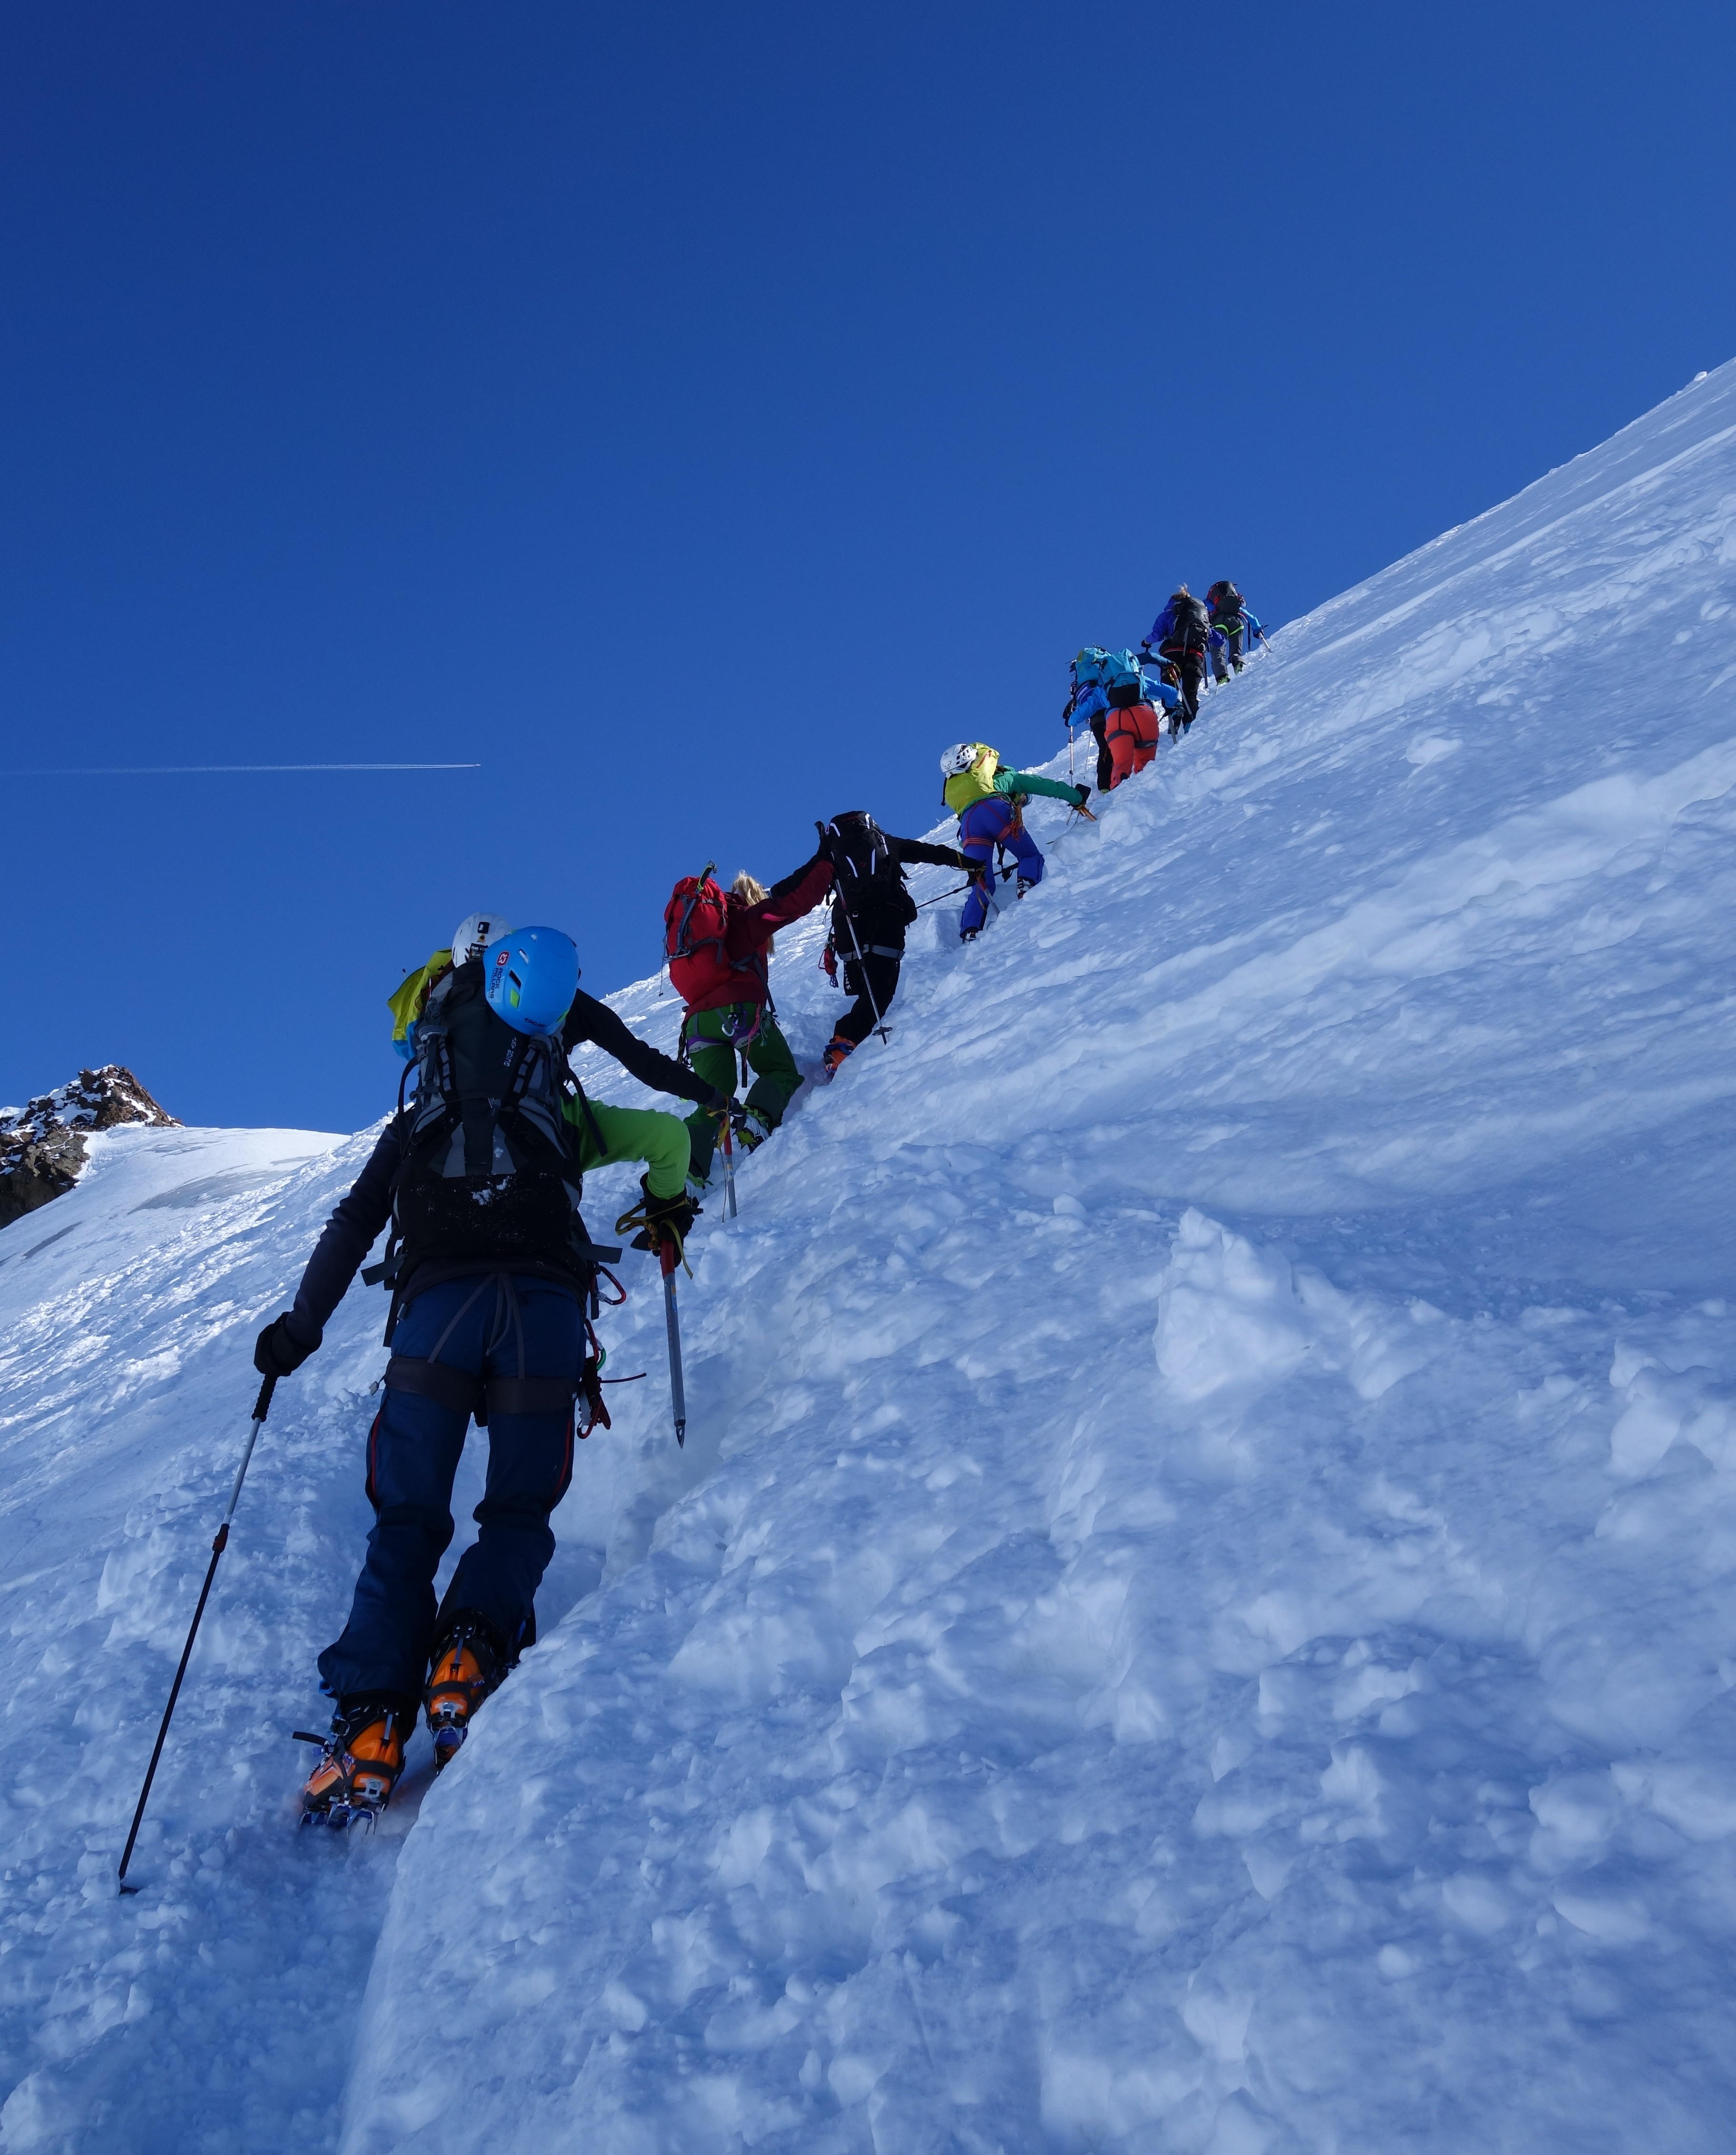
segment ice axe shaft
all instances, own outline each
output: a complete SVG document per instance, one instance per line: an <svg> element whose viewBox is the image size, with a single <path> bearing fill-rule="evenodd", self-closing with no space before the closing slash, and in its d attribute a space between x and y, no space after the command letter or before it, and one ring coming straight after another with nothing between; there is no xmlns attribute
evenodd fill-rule
<svg viewBox="0 0 1736 2155"><path fill-rule="evenodd" d="M724 1109L721 1138L725 1169L726 1216L732 1221L739 1216L735 1177L733 1137L734 1104L732 1100Z"/></svg>
<svg viewBox="0 0 1736 2155"><path fill-rule="evenodd" d="M663 1277L665 1309L669 1361L672 1405L677 1447L684 1448L686 1418L675 1271L680 1257L678 1246L672 1240L659 1244L659 1259Z"/></svg>
<svg viewBox="0 0 1736 2155"><path fill-rule="evenodd" d="M213 1542L210 1561L156 1737L117 1872L117 1884L121 1893L136 1893L141 1889L125 1885L126 1874L172 1717L219 1562L228 1543L229 1531L258 1436L264 1426L277 1380L274 1375L264 1378L257 1397L248 1437L226 1510Z"/></svg>

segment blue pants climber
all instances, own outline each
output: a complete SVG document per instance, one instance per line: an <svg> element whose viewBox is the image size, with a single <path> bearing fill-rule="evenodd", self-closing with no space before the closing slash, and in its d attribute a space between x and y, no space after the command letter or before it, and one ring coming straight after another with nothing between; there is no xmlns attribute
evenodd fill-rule
<svg viewBox="0 0 1736 2155"><path fill-rule="evenodd" d="M1044 857L1021 822L1017 811L1006 798L993 795L972 803L959 816L960 848L969 861L981 861L986 868L984 876L973 885L960 915L960 934L967 936L979 931L984 924L994 883L994 854L997 844L1013 852L1017 863L1017 877L1021 886L1032 885L1042 880Z"/></svg>
<svg viewBox="0 0 1736 2155"><path fill-rule="evenodd" d="M450 1501L471 1409L393 1381L392 1369L420 1386L507 1382L488 1416L489 1461L484 1498L474 1513L480 1533L460 1560L446 1596L446 1608L481 1614L511 1648L533 1636L534 1594L556 1547L548 1519L571 1481L575 1425L571 1397L560 1410L508 1411L513 1383L558 1393L566 1380L576 1393L586 1342L578 1292L544 1278L501 1272L474 1274L433 1284L407 1303L395 1331L383 1402L369 1436L366 1491L376 1516L345 1631L318 1659L325 1689L338 1698L361 1692L420 1699L437 1625L433 1576L454 1532ZM448 1374L430 1381L431 1365Z"/></svg>

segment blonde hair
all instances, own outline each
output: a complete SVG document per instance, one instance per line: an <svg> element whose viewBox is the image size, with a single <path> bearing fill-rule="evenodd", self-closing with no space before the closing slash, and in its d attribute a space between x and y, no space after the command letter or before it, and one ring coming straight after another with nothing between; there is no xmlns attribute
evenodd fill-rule
<svg viewBox="0 0 1736 2155"><path fill-rule="evenodd" d="M731 886L732 893L745 904L751 905L763 901L770 894L767 888L749 872L743 870L737 873ZM767 939L763 947L764 953L768 958L775 950L775 936Z"/></svg>

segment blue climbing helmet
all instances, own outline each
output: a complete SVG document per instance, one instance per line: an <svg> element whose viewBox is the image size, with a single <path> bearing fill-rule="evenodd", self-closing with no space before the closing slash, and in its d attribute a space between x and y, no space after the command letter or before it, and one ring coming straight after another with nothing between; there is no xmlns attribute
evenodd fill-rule
<svg viewBox="0 0 1736 2155"><path fill-rule="evenodd" d="M556 1032L573 1003L580 975L576 945L564 932L545 927L533 927L509 933L487 945L483 954L486 1001L497 1015L515 1030L538 1037Z"/></svg>

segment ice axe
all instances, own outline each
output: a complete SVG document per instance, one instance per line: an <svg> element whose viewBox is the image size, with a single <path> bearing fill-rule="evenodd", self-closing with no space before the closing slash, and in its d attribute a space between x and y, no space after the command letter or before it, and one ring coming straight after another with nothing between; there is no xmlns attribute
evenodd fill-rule
<svg viewBox="0 0 1736 2155"><path fill-rule="evenodd" d="M732 1220L739 1216L735 1177L733 1134L735 1108L732 1099L722 1111L721 1145L725 1165L727 1217Z"/></svg>
<svg viewBox="0 0 1736 2155"><path fill-rule="evenodd" d="M663 1279L666 1323L669 1359L672 1406L677 1447L684 1448L686 1419L679 1312L674 1272L682 1258L679 1242L673 1236L658 1238L658 1253Z"/></svg>

